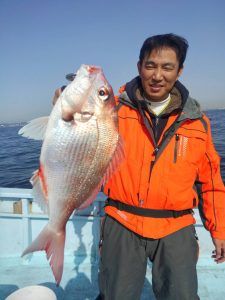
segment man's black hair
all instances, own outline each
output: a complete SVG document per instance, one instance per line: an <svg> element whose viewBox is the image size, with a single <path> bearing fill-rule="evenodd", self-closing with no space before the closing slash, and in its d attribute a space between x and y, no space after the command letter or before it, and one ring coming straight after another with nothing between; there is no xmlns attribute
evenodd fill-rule
<svg viewBox="0 0 225 300"><path fill-rule="evenodd" d="M156 35L148 38L145 40L140 51L139 60L139 61L141 65L146 55L150 55L153 50L159 50L165 48L173 48L176 53L177 57L179 61L179 69L183 68L183 64L185 60L188 48L188 43L186 39L180 36L170 33L168 34Z"/></svg>

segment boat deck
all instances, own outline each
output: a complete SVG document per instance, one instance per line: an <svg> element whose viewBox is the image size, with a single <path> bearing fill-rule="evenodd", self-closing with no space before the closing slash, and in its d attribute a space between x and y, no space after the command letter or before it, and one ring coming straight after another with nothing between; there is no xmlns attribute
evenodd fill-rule
<svg viewBox="0 0 225 300"><path fill-rule="evenodd" d="M30 285L41 285L50 288L55 294L58 300L95 300L98 294L98 264L83 264L74 266L73 262L66 261L64 265L64 271L61 283L58 288L56 285L48 263L32 263L24 264L20 258L8 258L6 259L0 259L0 300L5 300L6 297L18 289ZM205 266L198 266L199 288L199 295L201 300L217 300L225 299L225 269L222 265L213 267L214 266L203 267ZM142 294L141 300L150 300L155 299L152 291L151 282L151 267L149 266L147 270L146 278Z"/></svg>

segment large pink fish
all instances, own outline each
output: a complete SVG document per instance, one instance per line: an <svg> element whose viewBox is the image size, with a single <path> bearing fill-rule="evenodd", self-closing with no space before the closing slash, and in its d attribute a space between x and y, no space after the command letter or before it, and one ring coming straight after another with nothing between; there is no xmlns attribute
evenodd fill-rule
<svg viewBox="0 0 225 300"><path fill-rule="evenodd" d="M40 158L40 169L36 171L31 179L34 198L49 215L49 221L37 238L25 250L22 255L41 250L45 250L57 284L61 281L63 269L65 237L65 229L67 221L75 209L87 207L95 198L102 184L106 182L121 162L123 155L118 129L118 121L113 92L100 67L83 65L78 69L76 77L64 90L48 118L44 117L33 120L21 129L19 133L28 138L43 139L43 143Z"/></svg>

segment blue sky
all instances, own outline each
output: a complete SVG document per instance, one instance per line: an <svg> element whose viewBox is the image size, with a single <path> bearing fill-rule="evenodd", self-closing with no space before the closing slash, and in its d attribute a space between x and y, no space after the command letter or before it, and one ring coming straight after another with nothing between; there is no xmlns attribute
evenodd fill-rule
<svg viewBox="0 0 225 300"><path fill-rule="evenodd" d="M214 108L225 107L225 0L135 0L114 0L110 1L94 0L0 0L0 80L1 84L0 93L0 122L27 121L39 116L48 115L52 109L51 100L56 88L66 84L65 74L78 70L81 64L101 65L116 94L119 87L137 75L136 63L138 59L140 47L145 39L152 35L172 32L183 36L188 40L190 45L183 74L180 79L189 90L191 95L199 101L203 108Z"/></svg>

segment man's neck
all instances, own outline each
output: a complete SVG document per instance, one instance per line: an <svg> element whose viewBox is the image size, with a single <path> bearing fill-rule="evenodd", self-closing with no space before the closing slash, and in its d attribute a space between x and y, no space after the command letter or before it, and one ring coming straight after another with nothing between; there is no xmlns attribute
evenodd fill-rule
<svg viewBox="0 0 225 300"><path fill-rule="evenodd" d="M154 114L158 116L159 114L160 116L161 112L163 112L168 105L169 105L171 98L170 94L169 94L166 99L159 101L153 101L146 99L145 100L149 108Z"/></svg>

